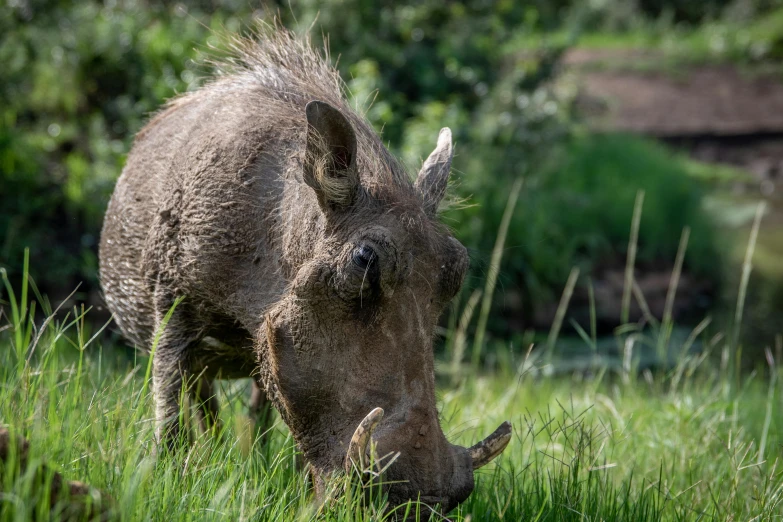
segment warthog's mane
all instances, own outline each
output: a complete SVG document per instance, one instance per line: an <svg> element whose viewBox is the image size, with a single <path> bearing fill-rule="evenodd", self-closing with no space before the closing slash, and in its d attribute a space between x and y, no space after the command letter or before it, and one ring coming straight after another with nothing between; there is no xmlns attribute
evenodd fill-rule
<svg viewBox="0 0 783 522"><path fill-rule="evenodd" d="M298 137L300 148L303 143L306 128L305 105L312 100L324 101L337 108L349 119L356 134L357 144L357 163L362 185L372 196L396 207L421 208L423 199L413 187L410 173L384 146L378 135L359 110L348 103L347 88L331 61L326 41L321 51L316 49L307 35L299 36L279 25L257 24L249 36L227 36L228 51L221 56L209 60L215 71L214 76L199 90L181 95L171 100L146 128L153 127L157 119L166 117L167 112L177 107L220 92L230 92L247 98L249 110L253 107L263 107L264 113L273 115L279 134ZM293 172L289 174L301 180L301 174Z"/></svg>

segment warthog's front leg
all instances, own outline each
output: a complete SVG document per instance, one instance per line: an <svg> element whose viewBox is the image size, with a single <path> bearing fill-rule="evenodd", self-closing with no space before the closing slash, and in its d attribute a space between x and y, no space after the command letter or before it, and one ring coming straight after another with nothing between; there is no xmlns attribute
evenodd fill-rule
<svg viewBox="0 0 783 522"><path fill-rule="evenodd" d="M187 426L187 416L183 410L182 398L186 392L186 378L190 372L189 353L199 339L199 331L190 325L187 303L180 303L172 312L167 322L163 321L166 315L174 305L173 299L156 299L156 312L158 339L153 355L152 379L156 421L156 440L159 447L164 446L173 450L178 440L183 426Z"/></svg>
<svg viewBox="0 0 783 522"><path fill-rule="evenodd" d="M163 344L158 346L153 358L153 369L152 376L156 423L156 440L159 446L165 446L169 449L173 449L179 437L183 426L186 422L182 415L181 402L183 391L184 376L187 371L185 367L185 357L181 355L186 350L180 346L171 346Z"/></svg>

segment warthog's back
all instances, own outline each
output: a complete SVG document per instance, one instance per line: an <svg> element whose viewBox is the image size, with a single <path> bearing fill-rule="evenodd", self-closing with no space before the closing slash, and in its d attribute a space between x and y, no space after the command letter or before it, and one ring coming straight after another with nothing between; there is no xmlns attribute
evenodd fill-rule
<svg viewBox="0 0 783 522"><path fill-rule="evenodd" d="M117 183L106 213L100 242L100 276L105 300L117 323L126 337L140 348L147 349L151 337L154 320L152 297L144 279L142 262L143 250L159 205L160 193L166 191L159 185L165 182L166 164L171 163L172 149L158 150L152 154L150 143L140 138L129 157L125 168Z"/></svg>
<svg viewBox="0 0 783 522"><path fill-rule="evenodd" d="M100 260L101 279L106 301L123 333L141 348L148 349L156 319L154 288L165 289L175 295L185 295L210 326L239 321L247 328L253 328L263 308L279 289L274 267L275 231L269 212L277 206L282 186L277 155L268 151L278 150L287 138L285 126L272 124L270 112L252 105L261 102L250 86L238 86L233 89L208 93L201 91L177 101L151 121L138 136L108 207L101 239Z"/></svg>

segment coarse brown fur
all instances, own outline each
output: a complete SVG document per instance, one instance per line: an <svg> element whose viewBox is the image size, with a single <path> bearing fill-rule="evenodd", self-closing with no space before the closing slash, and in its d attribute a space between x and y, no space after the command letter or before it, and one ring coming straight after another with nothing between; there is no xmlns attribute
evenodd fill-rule
<svg viewBox="0 0 783 522"><path fill-rule="evenodd" d="M387 412L374 437L379 455L402 453L386 474L392 504L418 497L448 510L467 497L473 489L472 461L466 449L449 444L442 431L436 410L432 337L440 313L461 285L468 264L466 250L437 222L436 211L446 186L452 152L450 132L445 128L414 184L367 122L346 103L340 77L325 57L286 31L266 28L252 39L236 39L234 58L223 66L219 77L201 89L175 99L139 133L106 214L100 249L101 280L108 305L125 336L141 349L149 349L156 332L161 332L153 358L153 386L160 443L171 443L179 432L180 391L189 385L215 423L211 379L254 376L285 421L317 477L343 468L348 442L361 419L376 406ZM164 318L178 298L183 298L163 330ZM259 410L261 393L255 393L254 407Z"/></svg>

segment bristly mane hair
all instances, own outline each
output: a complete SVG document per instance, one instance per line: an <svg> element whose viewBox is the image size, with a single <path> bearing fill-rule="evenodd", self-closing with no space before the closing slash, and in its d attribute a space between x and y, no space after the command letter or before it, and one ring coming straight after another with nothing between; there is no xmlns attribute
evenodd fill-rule
<svg viewBox="0 0 783 522"><path fill-rule="evenodd" d="M396 205L421 205L421 195L413 188L410 175L403 166L384 146L377 133L361 114L347 102L347 88L335 67L331 64L327 41L320 52L312 46L309 35L301 37L275 23L259 22L248 36L231 35L226 37L228 52L222 56L209 58L208 62L215 70L215 76L197 91L183 94L171 100L160 114L154 118L148 127L154 125L157 118L164 118L168 111L219 91L244 92L263 102L264 106L278 115L277 120L281 128L290 127L304 132L306 128L305 107L310 100L321 100L339 109L350 121L357 137L357 164L363 186L372 196Z"/></svg>

